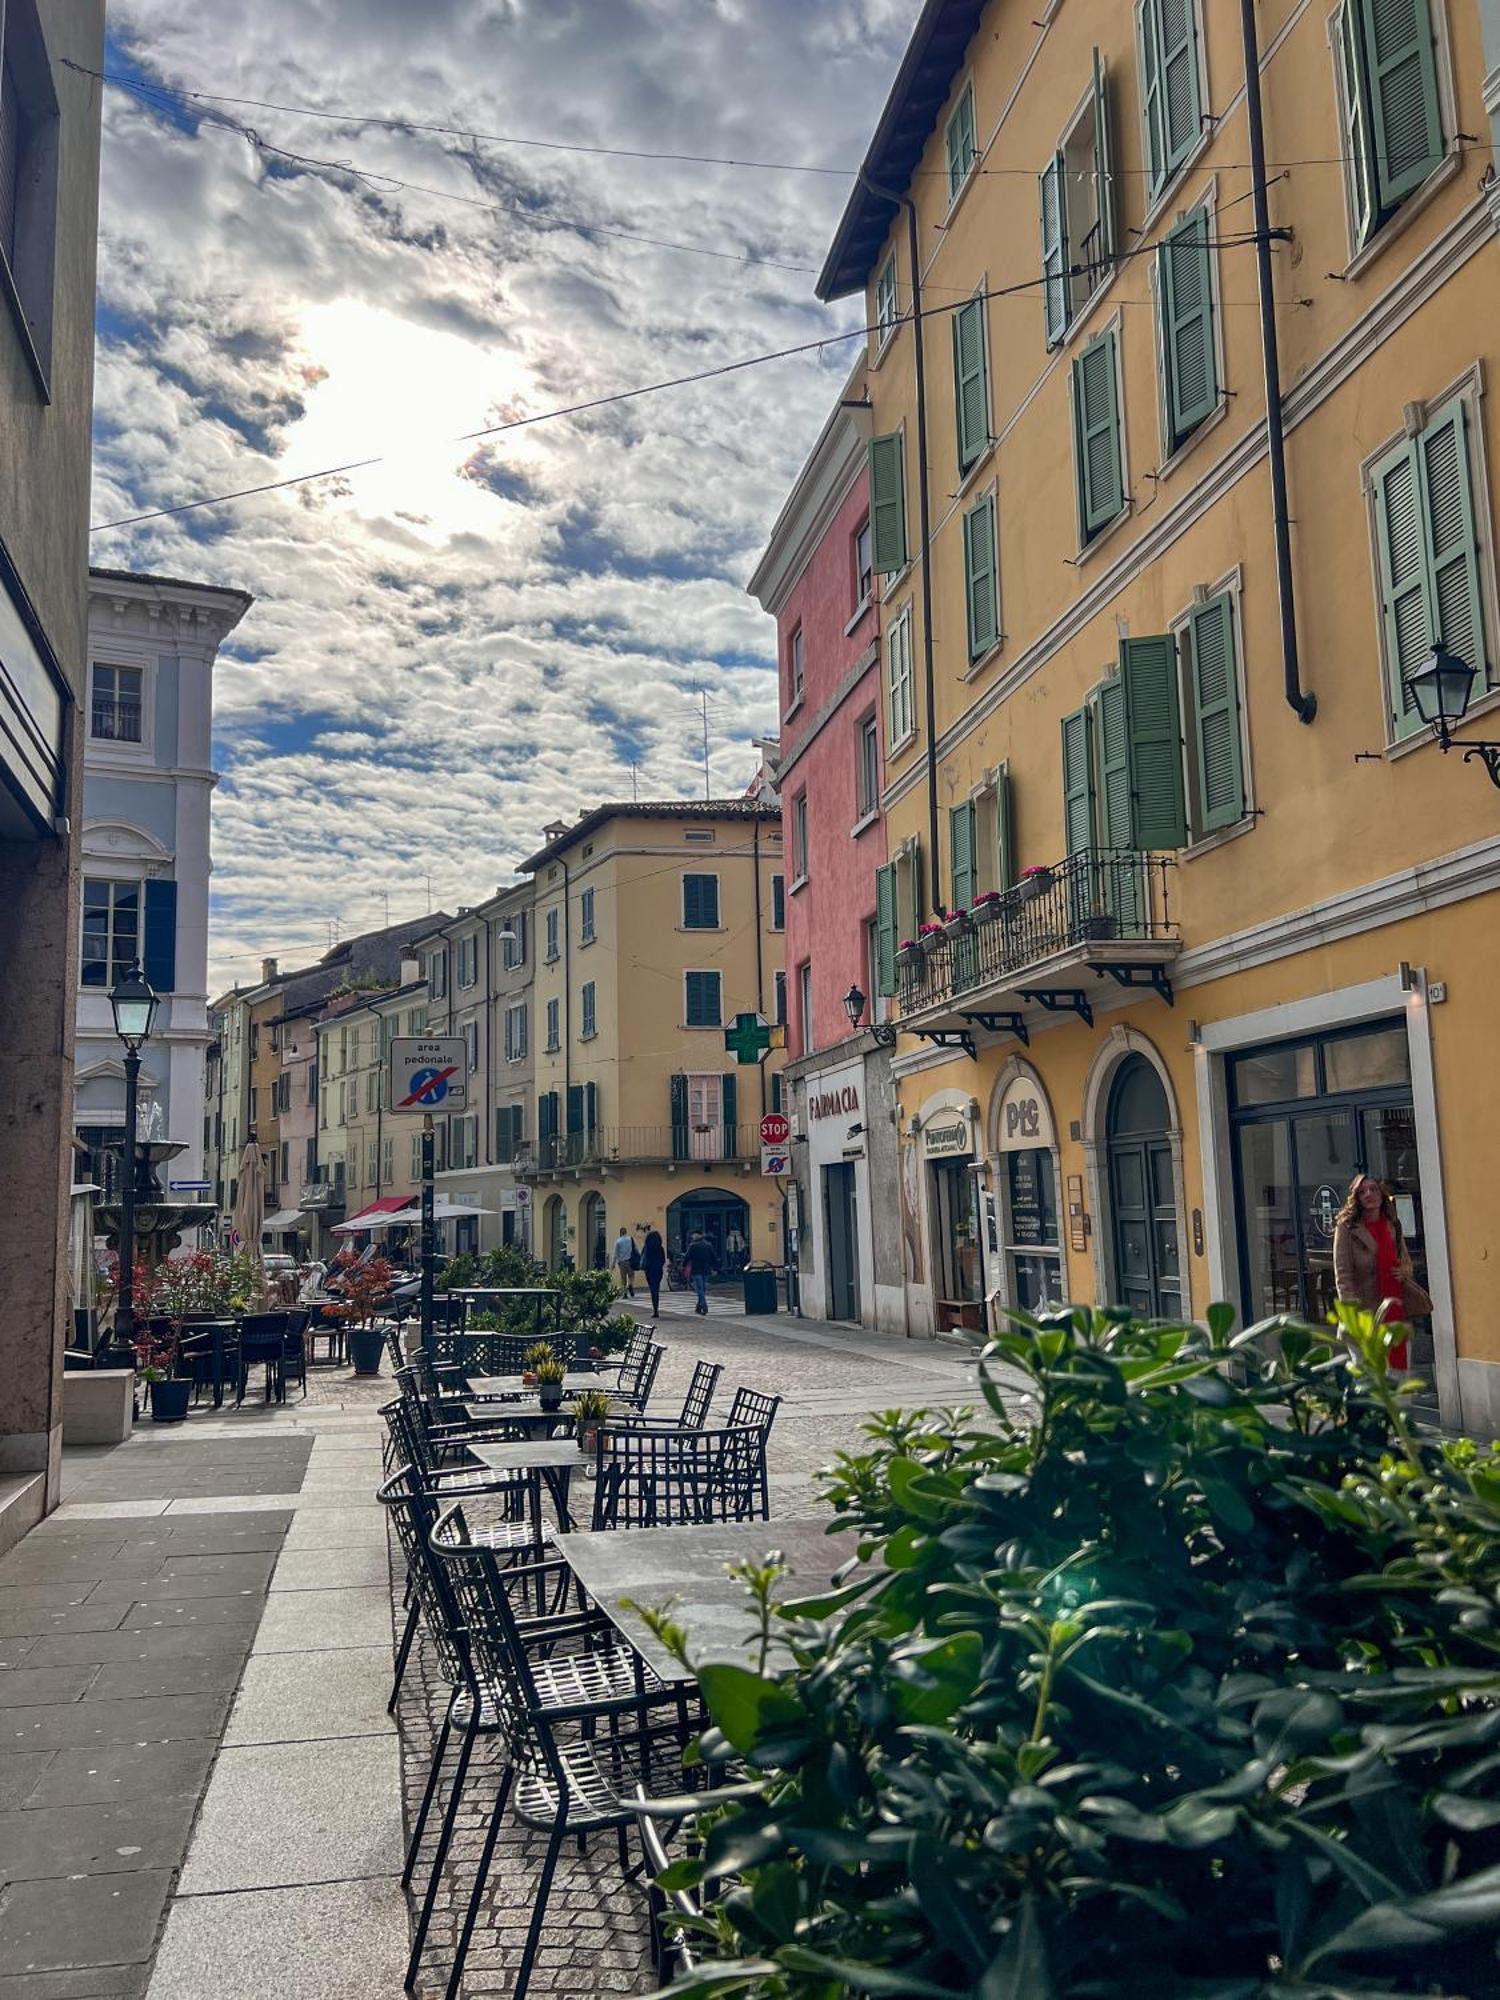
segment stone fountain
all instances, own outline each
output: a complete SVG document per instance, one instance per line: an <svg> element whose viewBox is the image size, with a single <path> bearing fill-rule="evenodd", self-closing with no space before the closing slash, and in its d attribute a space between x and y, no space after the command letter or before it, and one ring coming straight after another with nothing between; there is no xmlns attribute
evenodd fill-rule
<svg viewBox="0 0 1500 2000"><path fill-rule="evenodd" d="M142 1138L136 1141L135 1234L137 1257L149 1271L182 1245L183 1233L213 1219L217 1212L216 1203L184 1201L168 1194L162 1183L161 1168L187 1149L184 1143ZM95 1221L111 1249L119 1249L120 1203L116 1200L95 1205Z"/></svg>

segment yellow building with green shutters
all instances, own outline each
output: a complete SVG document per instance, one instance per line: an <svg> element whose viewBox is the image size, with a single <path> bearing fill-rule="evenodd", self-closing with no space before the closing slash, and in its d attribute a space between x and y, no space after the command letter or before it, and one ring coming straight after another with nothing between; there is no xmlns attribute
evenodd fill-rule
<svg viewBox="0 0 1500 2000"><path fill-rule="evenodd" d="M1500 640L1493 531L1497 437L1500 8L1491 0L1255 0L1250 50L1240 9L1206 0L1147 0L1116 9L926 0L823 267L819 296L862 299L867 316L872 533L880 575L888 865L877 882L879 983L896 999L908 1317L914 1332L982 1320L1047 1298L1120 1302L1163 1315L1231 1299L1246 1318L1331 1304L1333 1218L1358 1170L1389 1180L1433 1308L1413 1355L1434 1409L1476 1431L1500 1430L1500 1240L1492 1184L1499 1103L1493 1029L1500 976L1500 792L1462 747L1500 731ZM1435 647L1473 671L1469 708L1448 755L1425 717Z"/></svg>

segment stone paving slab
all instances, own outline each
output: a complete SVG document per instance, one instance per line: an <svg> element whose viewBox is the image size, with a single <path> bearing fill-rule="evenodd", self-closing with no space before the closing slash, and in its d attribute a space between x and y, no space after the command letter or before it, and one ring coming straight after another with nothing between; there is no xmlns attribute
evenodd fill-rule
<svg viewBox="0 0 1500 2000"><path fill-rule="evenodd" d="M389 1645L391 1626L391 1609L388 1582L370 1586L286 1592L269 1596L256 1641L256 1654L294 1653L322 1649Z"/></svg>
<svg viewBox="0 0 1500 2000"><path fill-rule="evenodd" d="M17 1751L82 1748L218 1737L229 1709L228 1695L202 1695L169 1698L90 1703L80 1702L9 1710L0 1717L0 1750Z"/></svg>
<svg viewBox="0 0 1500 2000"><path fill-rule="evenodd" d="M0 1672L0 1709L45 1705L78 1700L86 1693L98 1670L95 1665L62 1668L8 1669Z"/></svg>
<svg viewBox="0 0 1500 2000"><path fill-rule="evenodd" d="M242 1660L248 1654L257 1621L249 1614L244 1621L206 1627L178 1626L45 1635L29 1640L28 1664L35 1668L111 1662L138 1663L197 1657L230 1657Z"/></svg>
<svg viewBox="0 0 1500 2000"><path fill-rule="evenodd" d="M328 1588L330 1572L327 1550L293 1550L282 1552L268 1588L273 1599L282 1594L318 1591ZM353 1587L387 1586L389 1567L387 1550L376 1543L341 1552L337 1571L341 1584Z"/></svg>
<svg viewBox="0 0 1500 2000"><path fill-rule="evenodd" d="M149 1990L151 2000L294 2000L398 2000L408 1947L406 1918L402 1899L391 1881L356 1881L297 1888L293 1893L255 1892L179 1897L172 1906Z"/></svg>
<svg viewBox="0 0 1500 2000"><path fill-rule="evenodd" d="M47 1758L25 1803L32 1807L107 1804L134 1799L189 1797L195 1801L203 1790L216 1750L216 1738L198 1737L164 1742L156 1741L60 1751Z"/></svg>
<svg viewBox="0 0 1500 2000"><path fill-rule="evenodd" d="M150 1959L172 1881L170 1869L10 1883L0 1896L0 1965L12 1973L30 1973L105 1965L144 1963Z"/></svg>
<svg viewBox="0 0 1500 2000"><path fill-rule="evenodd" d="M356 1740L227 1748L221 1753L178 1892L184 1895L370 1877L396 1878L402 1865L404 1840L400 1809L398 1749L393 1735Z"/></svg>
<svg viewBox="0 0 1500 2000"><path fill-rule="evenodd" d="M0 1878L7 1882L180 1867L198 1803L192 1796L167 1799L154 1796L116 1804L23 1809L0 1813Z"/></svg>
<svg viewBox="0 0 1500 2000"><path fill-rule="evenodd" d="M223 1740L226 1746L391 1734L395 1726L385 1707L389 1686L390 1640L380 1645L276 1654L251 1654Z"/></svg>
<svg viewBox="0 0 1500 2000"><path fill-rule="evenodd" d="M95 1966L76 1971L59 1971L9 1977L0 1975L0 2000L142 2000L149 1975L147 1965Z"/></svg>

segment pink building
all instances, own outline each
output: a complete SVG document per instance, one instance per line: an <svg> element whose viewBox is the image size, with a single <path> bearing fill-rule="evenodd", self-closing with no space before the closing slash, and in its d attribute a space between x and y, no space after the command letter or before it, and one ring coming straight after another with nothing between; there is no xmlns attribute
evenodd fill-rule
<svg viewBox="0 0 1500 2000"><path fill-rule="evenodd" d="M871 571L866 443L858 405L864 397L862 360L847 383L782 509L748 589L776 621L782 722L779 767L786 865L784 1002L791 1087L803 1310L811 1316L905 1329L889 1050L870 1028L883 1019L885 1003L875 1000L875 871L885 862L878 594ZM846 1001L855 988L865 1000L856 1024Z"/></svg>

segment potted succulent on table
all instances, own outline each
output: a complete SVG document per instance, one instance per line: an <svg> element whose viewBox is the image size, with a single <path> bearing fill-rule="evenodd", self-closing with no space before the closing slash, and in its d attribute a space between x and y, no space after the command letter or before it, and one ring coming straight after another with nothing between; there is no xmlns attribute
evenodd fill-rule
<svg viewBox="0 0 1500 2000"><path fill-rule="evenodd" d="M347 1331L350 1356L356 1376L374 1376L380 1374L384 1334L373 1322L388 1297L393 1268L388 1260L377 1256L366 1263L353 1263L342 1276L342 1291L339 1298L323 1307L323 1316L342 1322Z"/></svg>
<svg viewBox="0 0 1500 2000"><path fill-rule="evenodd" d="M544 1366L554 1360L554 1351L550 1342L538 1340L525 1349L522 1356L522 1380L524 1385L529 1387L536 1386L542 1378L541 1371Z"/></svg>
<svg viewBox="0 0 1500 2000"><path fill-rule="evenodd" d="M582 1392L574 1399L573 1414L577 1441L580 1451L587 1455L593 1455L600 1429L610 1415L610 1398L604 1390L588 1390Z"/></svg>
<svg viewBox="0 0 1500 2000"><path fill-rule="evenodd" d="M539 1394L540 1407L545 1411L555 1411L559 1409L562 1401L565 1377L564 1365L549 1354L548 1359L539 1363L535 1371Z"/></svg>
<svg viewBox="0 0 1500 2000"><path fill-rule="evenodd" d="M138 1331L135 1347L138 1375L148 1386L152 1419L159 1423L183 1422L187 1417L192 1383L191 1377L176 1377L175 1372L181 1329L174 1323L161 1331L148 1326Z"/></svg>

